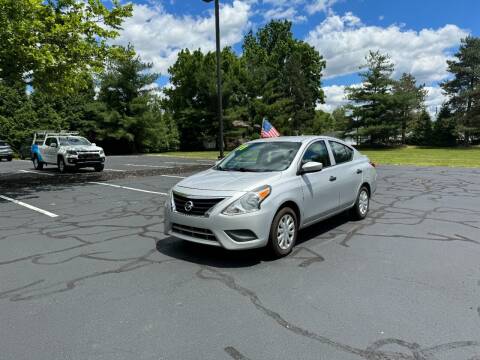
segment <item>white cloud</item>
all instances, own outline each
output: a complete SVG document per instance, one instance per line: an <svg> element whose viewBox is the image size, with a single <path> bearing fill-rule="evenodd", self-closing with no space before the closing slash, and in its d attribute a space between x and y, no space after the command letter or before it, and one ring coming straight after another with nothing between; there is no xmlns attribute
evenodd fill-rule
<svg viewBox="0 0 480 360"><path fill-rule="evenodd" d="M207 17L179 16L168 13L160 6L139 4L135 4L133 16L125 20L120 37L114 41L118 44L125 45L131 42L144 61L152 62L154 66L153 70L166 76L168 68L176 61L178 51L185 48L207 51L214 50L215 46L215 38L214 15L212 10ZM249 3L238 0L234 0L232 4L223 5L221 9L221 36L222 46L233 45L241 41L244 33L249 25L250 7Z"/></svg>
<svg viewBox="0 0 480 360"><path fill-rule="evenodd" d="M333 85L329 86L323 86L323 90L325 94L325 104L317 104L317 108L327 112L331 112L340 106L346 105L349 101L345 97L345 86L341 85Z"/></svg>
<svg viewBox="0 0 480 360"><path fill-rule="evenodd" d="M266 20L275 19L285 19L290 20L293 22L302 22L307 20L307 18L306 17L302 15L298 15L297 10L293 7L285 7L287 8L280 7L276 7L278 8L274 8L267 10L269 11L264 12L264 17Z"/></svg>
<svg viewBox="0 0 480 360"><path fill-rule="evenodd" d="M335 3L339 1L337 0L316 0L306 6L306 8L307 12L311 15L318 12L323 12L321 11L331 14L332 12L332 8Z"/></svg>
<svg viewBox="0 0 480 360"><path fill-rule="evenodd" d="M430 114L433 120L435 120L437 112L438 113L442 105L447 99L443 92L441 88L437 86L425 87L428 92L425 102L427 110Z"/></svg>
<svg viewBox="0 0 480 360"><path fill-rule="evenodd" d="M402 72L410 72L415 75L420 83L424 82L428 83L441 80L447 76L446 67L446 60L451 56L450 49L457 46L462 38L469 34L455 25L446 25L438 29L423 29L419 31L410 30L398 25L391 25L387 27L371 26L363 25L359 17L347 12L344 16L334 15L329 16L313 30L307 36L306 40L316 48L327 59L326 77L334 77L357 72L360 65L364 63L364 58L369 50L379 50L390 55L397 69L394 75L398 77Z"/></svg>

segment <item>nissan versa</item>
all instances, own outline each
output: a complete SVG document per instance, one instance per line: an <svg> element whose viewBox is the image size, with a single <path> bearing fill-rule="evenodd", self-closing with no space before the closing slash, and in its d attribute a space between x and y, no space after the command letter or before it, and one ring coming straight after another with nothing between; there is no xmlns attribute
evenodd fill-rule
<svg viewBox="0 0 480 360"><path fill-rule="evenodd" d="M320 136L297 136L257 140L243 144L212 168L179 181L170 192L165 211L165 233L184 240L236 250L268 246L275 256L281 257L288 254L294 246L300 229L349 209L356 219L366 218L369 208L369 201L376 188L376 170L367 157L338 139Z"/></svg>

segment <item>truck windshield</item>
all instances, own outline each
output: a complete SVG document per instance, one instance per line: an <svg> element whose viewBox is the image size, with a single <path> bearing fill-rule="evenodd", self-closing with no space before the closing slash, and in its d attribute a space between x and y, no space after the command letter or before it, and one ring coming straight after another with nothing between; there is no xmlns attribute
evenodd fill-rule
<svg viewBox="0 0 480 360"><path fill-rule="evenodd" d="M214 169L221 171L234 171L257 172L262 172L281 171L287 169L290 165L301 146L301 142L286 142L277 141L273 142L257 142L244 144L240 146L226 157L222 162L217 165Z"/></svg>
<svg viewBox="0 0 480 360"><path fill-rule="evenodd" d="M91 143L86 139L82 137L59 137L59 139L60 145L65 146L84 145L91 145Z"/></svg>

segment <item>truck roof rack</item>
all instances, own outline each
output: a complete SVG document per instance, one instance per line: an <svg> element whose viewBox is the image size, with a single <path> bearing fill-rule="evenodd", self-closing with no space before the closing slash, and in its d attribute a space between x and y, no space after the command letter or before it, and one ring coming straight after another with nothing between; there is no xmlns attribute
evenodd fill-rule
<svg viewBox="0 0 480 360"><path fill-rule="evenodd" d="M38 140L42 141L48 137L51 136L78 136L80 132L76 131L72 131L60 130L61 131L55 130L36 130L38 131L34 131L33 144L35 144Z"/></svg>

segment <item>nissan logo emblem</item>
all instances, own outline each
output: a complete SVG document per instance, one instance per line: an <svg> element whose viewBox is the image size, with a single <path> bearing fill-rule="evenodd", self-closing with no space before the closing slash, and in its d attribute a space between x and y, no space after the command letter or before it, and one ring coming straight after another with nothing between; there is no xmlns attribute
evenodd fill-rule
<svg viewBox="0 0 480 360"><path fill-rule="evenodd" d="M187 201L184 206L185 211L189 212L193 209L194 205L192 201Z"/></svg>

